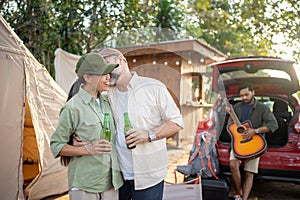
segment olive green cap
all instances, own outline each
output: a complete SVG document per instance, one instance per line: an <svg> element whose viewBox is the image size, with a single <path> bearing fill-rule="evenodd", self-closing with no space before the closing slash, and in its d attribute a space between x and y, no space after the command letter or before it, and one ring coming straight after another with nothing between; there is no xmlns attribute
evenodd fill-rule
<svg viewBox="0 0 300 200"><path fill-rule="evenodd" d="M101 75L105 75L111 73L113 70L115 68L119 65L117 64L108 64L105 60L100 54L93 52L83 55L80 59L79 59L76 65L76 69L75 71L79 77L83 76L84 74L91 75L89 74Z"/></svg>

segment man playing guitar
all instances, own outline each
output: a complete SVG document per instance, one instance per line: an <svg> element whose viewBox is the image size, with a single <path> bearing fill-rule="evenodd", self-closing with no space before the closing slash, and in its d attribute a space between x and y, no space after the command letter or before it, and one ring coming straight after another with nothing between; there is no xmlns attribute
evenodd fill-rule
<svg viewBox="0 0 300 200"><path fill-rule="evenodd" d="M252 85L248 83L242 83L238 89L238 93L239 93L242 100L241 102L235 104L232 111L230 106L226 106L226 112L230 114L229 122L233 121L232 120L232 112L236 113L236 115L240 122L249 121L251 126L246 126L244 131L241 135L243 140L240 142L247 141L251 141L253 137L257 134L262 134L270 132L274 132L278 127L277 121L273 114L268 107L264 104L258 101L254 97L255 93ZM230 167L234 184L236 191L236 195L234 195L234 200L247 200L251 191L253 183L254 173L258 173L259 157L254 157L243 159L237 157L235 152L233 148L231 148L230 157ZM244 162L245 180L244 178L243 188L241 185L241 176L239 168L242 162ZM227 126L227 131L231 132L229 128ZM232 135L232 142L234 139ZM227 125L230 126L230 124ZM261 136L264 137L264 135Z"/></svg>

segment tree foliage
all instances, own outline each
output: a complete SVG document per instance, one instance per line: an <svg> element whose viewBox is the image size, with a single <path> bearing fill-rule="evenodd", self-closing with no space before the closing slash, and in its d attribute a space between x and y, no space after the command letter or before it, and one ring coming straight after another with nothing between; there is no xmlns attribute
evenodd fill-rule
<svg viewBox="0 0 300 200"><path fill-rule="evenodd" d="M125 2L121 0L112 1L108 0L104 1L100 0L95 1L81 0L30 0L13 0L8 1L2 1L0 5L0 12L23 41L24 43L38 60L45 65L47 65L50 71L50 65L53 73L53 64L54 52L59 46L67 51L77 54L88 52L98 44L106 40L108 36L114 34L118 29L125 30L138 25L139 20L132 19L133 13L131 8L127 10L127 6L135 5L135 1Z"/></svg>
<svg viewBox="0 0 300 200"><path fill-rule="evenodd" d="M98 45L97 48L105 46L120 46L135 45L148 44L153 42L157 42L170 40L174 40L182 38L183 27L181 23L184 18L184 11L182 6L178 5L179 0L163 0L155 1L149 0L147 1L139 1L139 3L135 2L135 9L131 10L131 15L137 20L135 25L127 26L123 23L118 27L118 31L111 37L103 43ZM125 7L129 8L132 7L131 3L126 2L129 4ZM132 20L129 21L132 23Z"/></svg>
<svg viewBox="0 0 300 200"><path fill-rule="evenodd" d="M278 55L287 51L285 49L276 48L276 44L283 44L292 47L299 47L293 50L294 60L299 62L300 50L300 4L295 0L245 0L241 1L235 0L197 0L189 2L193 5L190 14L196 15L196 26L192 24L188 28L190 33L194 35L194 37L201 38L213 46L230 56L255 55Z"/></svg>
<svg viewBox="0 0 300 200"><path fill-rule="evenodd" d="M276 55L287 49L274 48L275 43L284 43L288 46L299 47L293 49L294 60L299 59L300 55L300 29L300 4L295 0L184 0L92 0L1 0L0 5L0 12L34 55L40 62L47 66L53 75L53 65L54 51L59 47L75 54L83 54L96 47L109 46L119 46L141 44L166 40L181 39L187 38L188 36L202 40L231 57L247 55ZM285 38L280 42L278 38Z"/></svg>

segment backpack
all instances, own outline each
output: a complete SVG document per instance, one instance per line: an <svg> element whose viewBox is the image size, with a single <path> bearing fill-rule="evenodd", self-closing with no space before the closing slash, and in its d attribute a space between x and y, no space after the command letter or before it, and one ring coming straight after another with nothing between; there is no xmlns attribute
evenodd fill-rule
<svg viewBox="0 0 300 200"><path fill-rule="evenodd" d="M210 133L206 131L195 135L194 141L190 154L189 158L188 165L181 165L177 166L177 171L183 174L188 175L198 175L204 178L208 178L213 177L216 179L218 179L217 173L218 174L220 169L219 166L219 162L216 149L216 140L215 136Z"/></svg>

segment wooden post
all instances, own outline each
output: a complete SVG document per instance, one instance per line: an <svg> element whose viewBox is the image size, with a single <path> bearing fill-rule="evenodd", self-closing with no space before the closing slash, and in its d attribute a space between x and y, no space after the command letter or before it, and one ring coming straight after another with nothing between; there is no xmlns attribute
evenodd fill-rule
<svg viewBox="0 0 300 200"><path fill-rule="evenodd" d="M61 38L59 34L58 36L58 48L62 48L60 47L61 45L60 38Z"/></svg>

